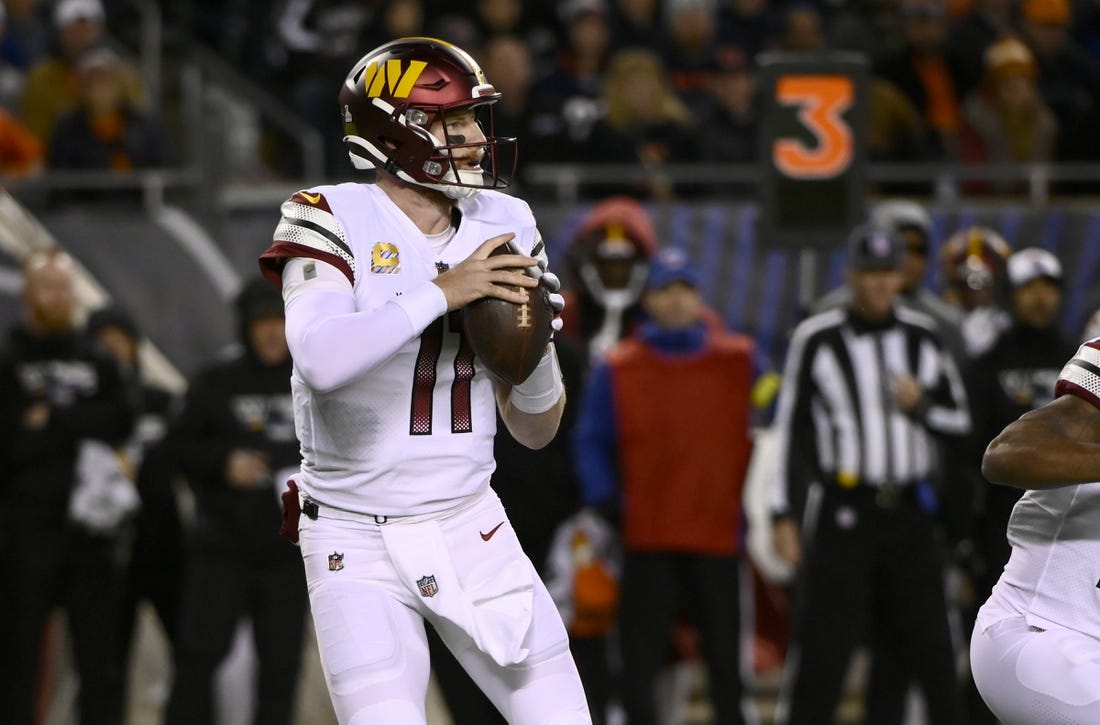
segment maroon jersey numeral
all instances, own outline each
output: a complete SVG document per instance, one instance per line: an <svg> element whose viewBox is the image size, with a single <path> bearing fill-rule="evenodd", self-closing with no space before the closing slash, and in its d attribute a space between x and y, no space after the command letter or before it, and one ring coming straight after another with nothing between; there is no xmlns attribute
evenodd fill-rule
<svg viewBox="0 0 1100 725"><path fill-rule="evenodd" d="M433 394L437 379L436 369L443 348L444 318L440 317L431 323L420 336L420 346L415 364L411 402L410 435L428 435L432 434L433 414ZM451 433L468 433L472 431L471 383L475 373L473 351L463 333L457 313L453 312L447 316L446 332L459 335L458 348L454 361L454 380L451 387Z"/></svg>

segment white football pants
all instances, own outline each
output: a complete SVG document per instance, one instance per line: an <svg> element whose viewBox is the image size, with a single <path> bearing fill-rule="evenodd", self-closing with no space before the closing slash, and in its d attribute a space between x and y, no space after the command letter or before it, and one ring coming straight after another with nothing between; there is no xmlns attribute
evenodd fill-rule
<svg viewBox="0 0 1100 725"><path fill-rule="evenodd" d="M471 503L452 511L431 516L397 517L378 524L370 517L322 508L317 519L300 518L300 540L321 659L330 695L341 725L377 723L425 724L425 702L430 666L423 620L428 620L481 689L512 725L589 725L591 721L579 676L568 646L568 637L555 605L521 547L495 493L488 490Z"/></svg>
<svg viewBox="0 0 1100 725"><path fill-rule="evenodd" d="M1100 641L1074 630L1056 629L1041 630L1029 627L1022 615L999 621L983 630L976 627L972 637L970 653L972 673L979 691L992 712L1007 725L1093 725L1100 722Z"/></svg>

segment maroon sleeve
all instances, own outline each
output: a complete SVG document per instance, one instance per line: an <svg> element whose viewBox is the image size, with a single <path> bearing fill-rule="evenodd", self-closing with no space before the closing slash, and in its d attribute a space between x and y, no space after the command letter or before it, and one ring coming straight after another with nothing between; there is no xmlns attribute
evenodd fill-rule
<svg viewBox="0 0 1100 725"><path fill-rule="evenodd" d="M260 255L258 262L262 275L277 286L281 287L283 266L288 259L300 257L316 259L332 265L341 271L354 285L354 270L349 262L352 258L352 252L345 236L327 200L321 192L303 190L295 193L281 205L282 218L275 232L271 246Z"/></svg>

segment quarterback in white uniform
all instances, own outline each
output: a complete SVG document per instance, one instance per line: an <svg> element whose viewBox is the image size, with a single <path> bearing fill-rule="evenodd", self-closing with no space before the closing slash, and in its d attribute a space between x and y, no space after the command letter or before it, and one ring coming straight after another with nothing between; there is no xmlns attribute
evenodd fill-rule
<svg viewBox="0 0 1100 725"><path fill-rule="evenodd" d="M560 725L591 723L585 697L557 609L520 545L490 484L497 409L515 439L535 449L555 436L565 397L553 343L530 378L513 387L494 379L472 353L453 312L483 296L523 303L534 285L546 286L558 313L563 303L528 204L495 190L506 185L496 164L496 147L515 140L486 136L479 118L500 98L471 56L449 43L429 38L400 38L371 51L352 68L340 92L349 155L357 169L377 171L376 183L349 183L303 190L284 203L273 243L260 259L262 270L283 288L288 341L295 362L292 380L296 427L304 460L295 481L301 513L297 526L324 672L340 723L424 723L429 660L423 620L427 620L510 723ZM496 247L508 241L524 253L488 256Z"/></svg>
<svg viewBox="0 0 1100 725"><path fill-rule="evenodd" d="M989 480L1028 489L1013 509L1007 532L1012 548L1011 557L989 600L980 609L971 643L971 663L975 683L992 712L1005 723L1022 725L1100 723L1100 340L1087 341L1063 368L1056 386L1056 400L1012 422L989 446L983 460L983 472Z"/></svg>

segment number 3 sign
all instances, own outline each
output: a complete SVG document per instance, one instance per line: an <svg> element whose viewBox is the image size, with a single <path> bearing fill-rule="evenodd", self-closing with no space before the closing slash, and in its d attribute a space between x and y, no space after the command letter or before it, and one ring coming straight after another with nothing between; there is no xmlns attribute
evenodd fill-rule
<svg viewBox="0 0 1100 725"><path fill-rule="evenodd" d="M824 54L767 54L761 57L761 76L765 107L760 139L762 224L765 238L776 244L789 247L833 247L841 243L849 229L860 221L864 211L865 178L864 173L867 68L865 62L858 55Z"/></svg>

